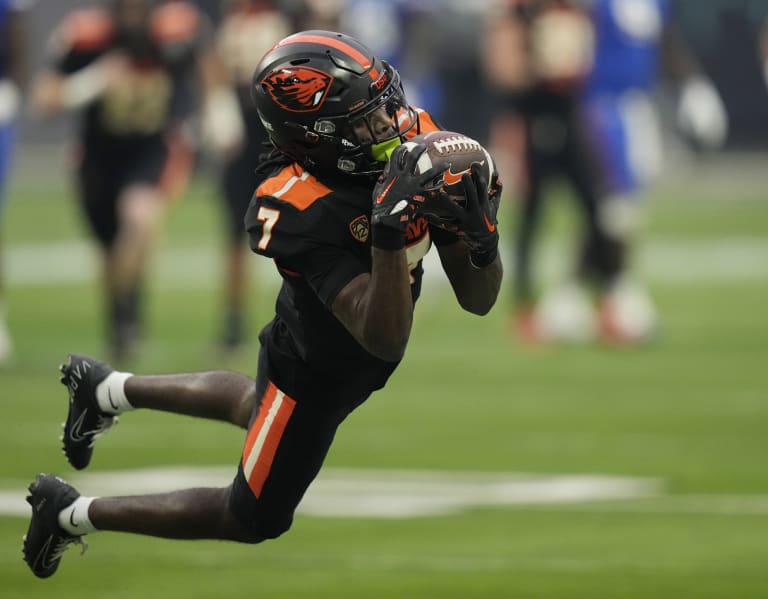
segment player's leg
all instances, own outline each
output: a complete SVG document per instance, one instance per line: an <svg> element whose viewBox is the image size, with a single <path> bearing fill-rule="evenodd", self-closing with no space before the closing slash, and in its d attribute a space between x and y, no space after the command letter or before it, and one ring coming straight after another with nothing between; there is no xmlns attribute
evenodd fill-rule
<svg viewBox="0 0 768 599"><path fill-rule="evenodd" d="M254 543L279 536L290 528L295 510L308 487L319 471L340 423L358 401L345 405L333 402L343 394L333 390L301 401L280 389L267 377L266 360L263 352L260 359L260 376L257 381L254 406L236 478L231 487L189 489L152 495L120 497L85 497L63 481L51 475L40 475L31 486L28 501L32 506L32 518L24 543L24 558L37 576L46 577L55 572L63 551L71 544L82 541L82 536L100 530L118 531L178 539L219 539ZM306 388L322 388L318 383Z"/></svg>
<svg viewBox="0 0 768 599"><path fill-rule="evenodd" d="M149 144L121 167L118 176L120 183L115 210L117 229L106 257L107 286L113 309L115 328L113 343L116 359L128 357L140 335L142 323L141 310L142 290L146 274L169 201L182 190L188 179L191 164L189 151L183 141L173 138L165 142Z"/></svg>
<svg viewBox="0 0 768 599"><path fill-rule="evenodd" d="M329 408L321 402L295 400L270 381L266 381L248 431L235 480L230 488L198 488L144 496L99 498L89 503L88 516L94 529L127 532L171 538L190 539L210 538L247 542L255 542L278 537L291 527L295 510L309 485L318 473L346 410Z"/></svg>
<svg viewBox="0 0 768 599"><path fill-rule="evenodd" d="M64 424L63 449L68 460L77 470L89 466L95 439L111 427L117 415L139 408L158 410L228 422L242 428L246 427L256 399L253 381L249 377L230 371L215 371L184 374L138 376L115 370L108 364L87 356L71 354L66 364L61 367L62 381L67 387L69 395L68 415Z"/></svg>
<svg viewBox="0 0 768 599"><path fill-rule="evenodd" d="M597 226L604 236L604 243L585 247L593 254L591 261L602 269L602 285L598 299L600 332L603 339L613 343L632 343L649 339L656 327L656 314L650 297L643 287L632 281L630 275L630 255L642 222L641 202L638 193L641 187L656 175L660 165L661 145L658 123L650 100L637 93L630 98L607 98L587 105L587 122L592 129L592 142L597 150L595 154L606 184L597 205Z"/></svg>
<svg viewBox="0 0 768 599"><path fill-rule="evenodd" d="M564 172L573 189L573 194L582 221L583 239L582 254L576 267L576 278L580 284L594 284L600 292L610 285L623 265L623 255L606 228L600 216L601 200L608 185L605 169L602 165L595 146L588 137L588 129L578 119L575 113L570 127L572 132L569 142Z"/></svg>
<svg viewBox="0 0 768 599"><path fill-rule="evenodd" d="M539 338L534 319L535 297L534 276L532 270L535 239L542 208L545 173L543 156L533 147L529 147L526 152L525 179L522 183L521 201L519 206L517 227L514 244L515 253L514 260L513 295L515 327L518 335L523 341L534 342Z"/></svg>
<svg viewBox="0 0 768 599"><path fill-rule="evenodd" d="M248 147L228 164L224 170L222 184L222 193L225 212L225 231L227 238L227 245L224 275L224 320L221 341L223 348L228 351L235 350L244 342L246 337L245 298L247 290L247 271L246 267L247 247L243 222L251 198L257 186L257 178L254 172L255 166L258 162L258 156Z"/></svg>
<svg viewBox="0 0 768 599"><path fill-rule="evenodd" d="M107 338L114 355L114 348L119 345L120 327L125 309L112 292L112 281L114 276L111 269L111 260L112 248L118 232L117 205L120 172L119 159L106 152L100 151L96 148L86 146L77 171L78 194L84 217L99 247L101 255L101 271L102 285L105 291L104 295Z"/></svg>

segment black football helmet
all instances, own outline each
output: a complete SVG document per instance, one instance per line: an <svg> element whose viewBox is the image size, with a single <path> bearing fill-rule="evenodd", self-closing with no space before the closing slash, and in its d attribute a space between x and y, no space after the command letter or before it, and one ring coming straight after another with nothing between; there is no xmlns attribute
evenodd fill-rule
<svg viewBox="0 0 768 599"><path fill-rule="evenodd" d="M252 96L260 118L273 144L278 150L307 167L333 168L347 174L375 174L382 171L390 154L404 139L404 134L417 124L417 113L407 103L399 75L393 67L373 55L370 49L348 35L328 31L312 30L296 33L281 40L262 58L253 76Z"/></svg>

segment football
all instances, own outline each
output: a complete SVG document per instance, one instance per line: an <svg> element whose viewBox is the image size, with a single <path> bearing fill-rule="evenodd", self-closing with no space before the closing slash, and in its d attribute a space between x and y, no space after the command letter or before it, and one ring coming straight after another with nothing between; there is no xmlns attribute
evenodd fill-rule
<svg viewBox="0 0 768 599"><path fill-rule="evenodd" d="M437 165L448 164L449 168L435 180L435 186L442 185L446 193L456 201L461 202L465 196L464 189L461 179L464 173L469 173L472 164L477 163L482 167L482 173L490 189L492 177L495 172L495 166L489 153L479 142L467 136L454 132L441 130L421 134L409 140L404 145L412 147L423 143L427 148L421 155L417 164L418 173L422 173Z"/></svg>

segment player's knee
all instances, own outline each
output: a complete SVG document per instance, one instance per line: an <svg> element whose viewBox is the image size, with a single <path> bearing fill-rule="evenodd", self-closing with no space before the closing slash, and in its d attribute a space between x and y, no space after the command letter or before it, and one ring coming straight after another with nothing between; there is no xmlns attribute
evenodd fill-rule
<svg viewBox="0 0 768 599"><path fill-rule="evenodd" d="M258 530L263 539L276 539L288 531L291 527L293 520L292 513L291 515L273 518L261 523L258 527Z"/></svg>
<svg viewBox="0 0 768 599"><path fill-rule="evenodd" d="M237 539L249 543L259 543L266 540L278 538L290 529L293 522L295 507L279 500L267 501L257 499L249 491L245 491L242 480L238 476L232 489L229 502L229 509L240 529Z"/></svg>
<svg viewBox="0 0 768 599"><path fill-rule="evenodd" d="M268 540L278 538L290 529L293 521L293 514L261 514L256 517L252 516L245 518L239 518L242 528L242 541L247 543L256 544Z"/></svg>

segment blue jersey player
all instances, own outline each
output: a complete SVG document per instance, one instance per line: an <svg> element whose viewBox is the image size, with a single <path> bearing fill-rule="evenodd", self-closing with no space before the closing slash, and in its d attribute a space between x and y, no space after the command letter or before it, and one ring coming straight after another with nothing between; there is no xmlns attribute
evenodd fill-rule
<svg viewBox="0 0 768 599"><path fill-rule="evenodd" d="M639 223L638 197L662 167L662 136L653 98L661 77L669 79L679 88L678 119L682 132L702 147L717 147L723 142L727 126L727 119L720 99L710 82L703 76L675 26L670 0L590 0L588 4L593 24L595 49L592 68L584 84L581 97L583 115L594 153L601 198L599 216L602 228L613 242L602 246L614 254L608 260L619 265L618 275L601 298L598 319L602 336L611 341L634 341L647 338L655 326L654 310L646 293L627 276L628 248Z"/></svg>

